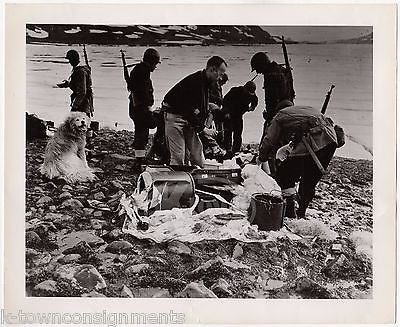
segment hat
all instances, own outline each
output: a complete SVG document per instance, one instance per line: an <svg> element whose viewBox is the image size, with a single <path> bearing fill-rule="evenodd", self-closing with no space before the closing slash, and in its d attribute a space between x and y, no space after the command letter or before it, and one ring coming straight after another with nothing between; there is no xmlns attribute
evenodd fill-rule
<svg viewBox="0 0 400 327"><path fill-rule="evenodd" d="M79 61L79 55L77 51L75 50L69 50L66 54L65 58L68 59L78 59Z"/></svg>
<svg viewBox="0 0 400 327"><path fill-rule="evenodd" d="M248 93L252 94L253 95L255 94L256 86L256 84L252 81L248 81L244 86L244 87Z"/></svg>
<svg viewBox="0 0 400 327"><path fill-rule="evenodd" d="M151 64L157 64L161 62L160 59L160 55L158 51L153 48L148 48L144 53L143 57L143 61L148 63Z"/></svg>
<svg viewBox="0 0 400 327"><path fill-rule="evenodd" d="M257 67L263 66L267 63L270 63L270 60L266 54L267 53L261 52L257 52L251 59L251 67L252 71L256 70Z"/></svg>

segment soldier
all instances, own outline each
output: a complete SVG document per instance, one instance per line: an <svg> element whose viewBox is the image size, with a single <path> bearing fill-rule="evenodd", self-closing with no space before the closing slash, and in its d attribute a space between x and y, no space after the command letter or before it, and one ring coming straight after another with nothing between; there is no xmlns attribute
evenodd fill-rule
<svg viewBox="0 0 400 327"><path fill-rule="evenodd" d="M294 96L294 91L292 83L288 73L280 65L273 61L271 62L267 55L263 52L257 52L251 59L251 70L264 75L265 106L265 110L263 114L265 120L264 131L275 115L277 111L276 107L279 102L283 100L289 100L293 102Z"/></svg>
<svg viewBox="0 0 400 327"><path fill-rule="evenodd" d="M259 149L259 162L265 162L269 159L276 158L283 161L278 166L277 173L275 178L282 190L282 194L286 201L285 216L291 218L304 218L307 208L315 194L315 188L329 164L338 145L338 141L332 120L326 117L315 108L308 106L294 106L289 100L284 100L277 106L278 110L266 132ZM299 202L299 209L295 212L295 197L296 191L295 184L300 181L298 194Z"/></svg>
<svg viewBox="0 0 400 327"><path fill-rule="evenodd" d="M56 85L60 88L65 88L69 87L72 91L71 98L71 111L77 111L86 113L88 117L92 117L94 109L93 108L93 94L92 89L91 68L87 65L79 65L80 59L78 52L74 50L69 50L67 53L65 58L67 59L72 67L72 72L69 78L69 80L65 80L61 83Z"/></svg>
<svg viewBox="0 0 400 327"><path fill-rule="evenodd" d="M204 160L203 146L199 136L203 134L207 137L215 137L217 131L212 128L206 127L206 121L209 116L209 92L212 84L216 82L225 71L227 65L224 59L218 56L213 56L207 61L206 68L189 75L176 84L164 97L163 105L166 111L165 129L171 158L170 165L183 165L188 156L192 165L204 166Z"/></svg>
<svg viewBox="0 0 400 327"><path fill-rule="evenodd" d="M144 53L142 61L134 67L130 73L128 85L128 90L130 91L129 102L129 115L134 124L134 143L136 162L139 167L145 160L145 149L148 143L149 129L155 128L157 124L156 118L150 110L154 103L153 86L150 76L160 62L160 55L158 51L152 48L148 48Z"/></svg>
<svg viewBox="0 0 400 327"><path fill-rule="evenodd" d="M225 127L224 134L224 144L225 148L228 152L235 153L240 151L242 143L243 121L243 116L246 112L253 111L257 106L258 102L258 98L255 94L256 86L254 82L248 81L245 85L231 88L225 96L223 100L223 113L225 114L224 127ZM232 143L232 135L233 137L233 146Z"/></svg>

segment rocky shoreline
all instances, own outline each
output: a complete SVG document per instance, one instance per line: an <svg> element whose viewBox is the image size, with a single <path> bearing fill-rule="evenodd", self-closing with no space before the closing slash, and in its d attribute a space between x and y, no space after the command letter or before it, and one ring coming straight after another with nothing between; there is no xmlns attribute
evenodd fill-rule
<svg viewBox="0 0 400 327"><path fill-rule="evenodd" d="M89 165L95 169L99 180L92 183L77 185L68 185L46 180L40 174L38 168L42 162L46 141L42 140L26 143L26 296L97 297L196 297L271 298L372 298L372 247L373 213L372 161L350 159L335 157L329 168L329 172L317 186L317 194L309 209L307 220L299 223L288 220L286 225L301 238L294 240L284 236L272 242L256 243L242 243L235 240L219 241L205 241L189 244L173 241L166 244L158 244L149 240L140 240L121 232L116 210L122 193L130 195L135 188L137 176L130 172L134 150L132 146L133 133L128 131L101 130L93 142L95 153L103 152L101 156L89 158Z"/></svg>

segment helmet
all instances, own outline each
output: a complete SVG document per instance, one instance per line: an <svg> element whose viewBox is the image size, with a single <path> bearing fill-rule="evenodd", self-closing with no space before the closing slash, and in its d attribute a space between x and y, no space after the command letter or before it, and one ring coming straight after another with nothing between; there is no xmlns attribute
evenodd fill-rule
<svg viewBox="0 0 400 327"><path fill-rule="evenodd" d="M65 58L68 59L75 59L79 61L79 55L77 51L75 50L69 50L66 54Z"/></svg>
<svg viewBox="0 0 400 327"><path fill-rule="evenodd" d="M160 55L158 51L152 48L148 48L144 53L143 57L143 61L148 63L151 64L156 64L160 63Z"/></svg>
<svg viewBox="0 0 400 327"><path fill-rule="evenodd" d="M251 67L252 71L256 70L256 68L260 69L262 67L267 63L270 63L270 61L266 53L262 52L257 52L251 59Z"/></svg>
<svg viewBox="0 0 400 327"><path fill-rule="evenodd" d="M252 81L248 81L244 86L244 87L247 91L248 93L253 94L255 93L256 88L256 84Z"/></svg>

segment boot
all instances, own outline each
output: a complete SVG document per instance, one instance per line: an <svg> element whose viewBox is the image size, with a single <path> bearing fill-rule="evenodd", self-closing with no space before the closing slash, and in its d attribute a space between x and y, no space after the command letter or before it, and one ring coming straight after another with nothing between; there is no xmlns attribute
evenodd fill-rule
<svg viewBox="0 0 400 327"><path fill-rule="evenodd" d="M295 207L295 202L294 195L292 195L284 198L286 202L285 211L285 212L284 216L290 218L297 218Z"/></svg>

